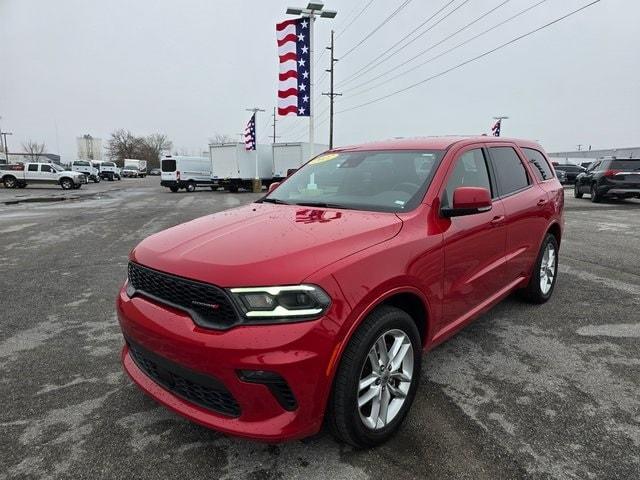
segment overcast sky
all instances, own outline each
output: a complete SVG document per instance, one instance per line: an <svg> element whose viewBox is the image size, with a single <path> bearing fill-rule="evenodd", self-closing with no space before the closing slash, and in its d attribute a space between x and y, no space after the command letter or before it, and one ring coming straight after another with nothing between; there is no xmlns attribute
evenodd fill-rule
<svg viewBox="0 0 640 480"><path fill-rule="evenodd" d="M61 153L66 162L76 157L76 137L88 133L106 140L113 129L126 128L137 134L166 133L177 148L192 153L204 150L213 132L235 134L242 131L249 115L244 109L258 105L268 111L258 117L258 140L271 133L271 113L276 101L278 67L274 24L286 18L286 5L303 6L295 1L177 0L0 0L0 128L14 132L8 141L13 152L28 138L46 142L49 151ZM595 148L640 145L640 0L604 0L584 11L475 62L386 100L336 115L336 145L400 136L483 133L490 130L493 115L508 115L502 135L538 139L549 151L572 149L579 143ZM355 81L339 86L346 78L396 43L449 0L413 0L371 37L336 64L336 83L344 94L335 104L339 112L435 75L582 6L591 0L549 0L507 24L401 77L386 81L394 72L366 86L380 85L367 92L355 87L388 70L399 73L459 44L535 3L539 0L512 0L467 29L436 46L440 41L505 0L470 0L418 40ZM339 11L335 20L320 19L316 23L316 53L328 43L331 27L337 31L336 54L339 59L404 2L397 0L376 0L351 24L352 20L370 0L327 0L326 7ZM286 142L307 139L306 119L287 117L277 123ZM316 94L328 89L328 77L321 75L328 64L328 54L318 61ZM327 113L318 116L316 140L327 142ZM317 96L316 113L326 110L328 98ZM396 66L431 46L427 53L403 67ZM465 0L458 0L414 36Z"/></svg>

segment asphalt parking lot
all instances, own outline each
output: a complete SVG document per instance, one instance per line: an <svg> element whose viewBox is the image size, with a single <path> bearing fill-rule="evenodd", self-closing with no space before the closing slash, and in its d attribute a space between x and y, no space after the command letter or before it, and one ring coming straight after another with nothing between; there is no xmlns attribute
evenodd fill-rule
<svg viewBox="0 0 640 480"><path fill-rule="evenodd" d="M631 479L640 477L640 201L592 203L587 199L577 200L566 190L566 230L560 252L560 278L553 297L545 306L530 306L510 297L451 340L426 355L421 386L406 425L390 443L371 451L358 451L337 443L327 433L302 441L278 445L268 445L226 437L193 424L157 405L138 390L120 369L119 356L122 340L114 313L114 297L126 273L127 253L136 243L152 233L199 216L248 203L259 196L251 193L230 194L202 189L192 194L173 194L159 186L158 176L88 185L65 195L75 197L65 201L5 204L24 194L23 199L63 194L59 188L0 189L0 303L2 307L0 337L0 479L29 478L135 478L139 479L198 478L333 478L426 478L581 478Z"/></svg>

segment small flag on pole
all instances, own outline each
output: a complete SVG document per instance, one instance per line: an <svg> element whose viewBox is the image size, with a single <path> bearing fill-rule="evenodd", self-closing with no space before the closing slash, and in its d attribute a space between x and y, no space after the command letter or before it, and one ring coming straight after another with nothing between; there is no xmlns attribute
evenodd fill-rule
<svg viewBox="0 0 640 480"><path fill-rule="evenodd" d="M500 136L501 124L501 119L498 119L492 128L492 130L493 136L498 137Z"/></svg>
<svg viewBox="0 0 640 480"><path fill-rule="evenodd" d="M276 32L279 60L278 111L279 116L293 115L309 117L310 113L310 77L309 18L299 18L284 21L276 25Z"/></svg>
<svg viewBox="0 0 640 480"><path fill-rule="evenodd" d="M244 133L244 137L245 149L249 151L250 150L256 150L256 141L255 118L255 112L251 117L245 129Z"/></svg>

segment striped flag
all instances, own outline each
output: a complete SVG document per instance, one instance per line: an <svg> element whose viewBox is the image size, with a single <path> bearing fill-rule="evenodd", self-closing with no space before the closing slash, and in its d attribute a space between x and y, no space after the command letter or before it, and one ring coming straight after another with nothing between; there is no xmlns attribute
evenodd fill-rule
<svg viewBox="0 0 640 480"><path fill-rule="evenodd" d="M256 140L255 117L255 112L251 117L245 129L244 134L245 149L249 151L250 150L256 150Z"/></svg>
<svg viewBox="0 0 640 480"><path fill-rule="evenodd" d="M276 24L277 39L279 60L278 116L294 115L308 117L310 113L310 77L309 18L297 18Z"/></svg>
<svg viewBox="0 0 640 480"><path fill-rule="evenodd" d="M494 136L498 137L500 136L501 124L501 119L498 119L492 128L493 137Z"/></svg>

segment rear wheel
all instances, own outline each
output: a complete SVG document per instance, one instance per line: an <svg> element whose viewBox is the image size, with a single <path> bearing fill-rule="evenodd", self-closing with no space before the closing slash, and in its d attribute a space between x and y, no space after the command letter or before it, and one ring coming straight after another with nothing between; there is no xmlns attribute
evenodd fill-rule
<svg viewBox="0 0 640 480"><path fill-rule="evenodd" d="M193 192L196 190L196 186L195 182L191 181L187 183L186 187L185 187L187 192Z"/></svg>
<svg viewBox="0 0 640 480"><path fill-rule="evenodd" d="M6 189L7 188L16 188L18 183L17 182L16 178L12 176L7 176L3 178L3 183Z"/></svg>
<svg viewBox="0 0 640 480"><path fill-rule="evenodd" d="M178 192L179 188L178 186L172 186L170 187L169 187L171 192L175 193Z"/></svg>
<svg viewBox="0 0 640 480"><path fill-rule="evenodd" d="M602 198L600 194L598 193L597 188L595 183L591 185L590 196L591 194L591 202L595 203L599 203L600 202Z"/></svg>
<svg viewBox="0 0 640 480"><path fill-rule="evenodd" d="M574 185L574 197L579 199L583 197L583 193L581 192L580 191L578 182L577 181Z"/></svg>
<svg viewBox="0 0 640 480"><path fill-rule="evenodd" d="M355 333L344 351L335 379L327 414L327 424L337 438L356 447L370 447L383 443L398 430L412 404L419 381L421 361L421 344L419 332L412 318L405 312L394 307L382 306L372 312Z"/></svg>
<svg viewBox="0 0 640 480"><path fill-rule="evenodd" d="M25 188L27 187L27 183L25 182L18 182L17 184L17 188L21 188L19 189Z"/></svg>
<svg viewBox="0 0 640 480"><path fill-rule="evenodd" d="M239 189L239 187L235 185L232 185L228 187L229 192L233 193L237 193Z"/></svg>
<svg viewBox="0 0 640 480"><path fill-rule="evenodd" d="M549 300L553 292L556 282L558 266L558 242L554 235L547 233L543 242L528 284L522 292L522 296L529 302L539 304L544 303Z"/></svg>

